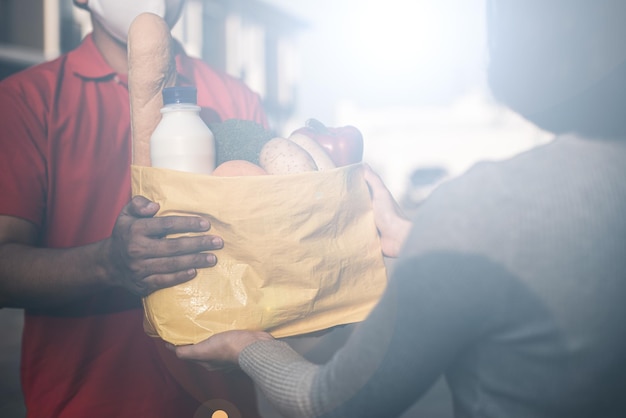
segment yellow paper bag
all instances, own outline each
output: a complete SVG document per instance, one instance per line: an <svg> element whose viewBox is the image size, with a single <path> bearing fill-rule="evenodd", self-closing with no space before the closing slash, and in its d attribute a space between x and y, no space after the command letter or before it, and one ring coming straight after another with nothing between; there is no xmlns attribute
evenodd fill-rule
<svg viewBox="0 0 626 418"><path fill-rule="evenodd" d="M154 292L144 299L146 331L173 344L197 343L218 332L234 329L266 330L276 337L298 335L363 320L380 297L386 284L386 272L362 165L358 164L330 170L297 174L238 177L221 177L195 174L148 167L132 166L132 194L141 195L160 204L161 208L157 216L202 214L209 218L212 226L209 233L224 237L224 248L215 252L219 260L215 267L199 270L197 277L186 283Z"/></svg>

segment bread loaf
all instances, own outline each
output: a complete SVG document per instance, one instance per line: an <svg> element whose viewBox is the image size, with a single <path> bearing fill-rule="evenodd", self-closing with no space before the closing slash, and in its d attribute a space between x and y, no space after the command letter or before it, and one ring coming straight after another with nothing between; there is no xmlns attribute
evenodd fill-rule
<svg viewBox="0 0 626 418"><path fill-rule="evenodd" d="M312 138L302 133L294 132L287 138L297 144L308 152L314 160L318 170L324 170L331 169L336 167L332 159L323 147Z"/></svg>
<svg viewBox="0 0 626 418"><path fill-rule="evenodd" d="M172 51L173 43L169 26L160 16L152 13L143 13L135 18L129 29L128 38L128 81L130 100L132 139L132 164L151 167L150 152L150 137L161 118L160 110L163 105L162 92L163 88L174 86L176 82L176 67Z"/></svg>
<svg viewBox="0 0 626 418"><path fill-rule="evenodd" d="M259 161L261 167L266 170L268 174L288 174L305 172L310 171L317 171L317 167L314 160L308 152L296 143L285 138L279 137L275 137L265 143L260 152Z"/></svg>

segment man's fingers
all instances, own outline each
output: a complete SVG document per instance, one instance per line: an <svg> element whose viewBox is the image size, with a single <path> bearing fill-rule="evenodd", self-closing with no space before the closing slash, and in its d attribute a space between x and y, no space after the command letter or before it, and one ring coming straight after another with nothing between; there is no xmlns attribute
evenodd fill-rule
<svg viewBox="0 0 626 418"><path fill-rule="evenodd" d="M137 245L131 250L135 258L143 260L152 259L157 259L163 257L171 258L175 261L176 257L218 250L223 248L223 241L221 237L210 235L200 235L196 236L184 236L173 238L166 238L152 239L146 238L139 241Z"/></svg>
<svg viewBox="0 0 626 418"><path fill-rule="evenodd" d="M128 215L135 217L152 217L157 213L159 209L159 205L142 196L138 195L133 197L130 203L126 207Z"/></svg>
<svg viewBox="0 0 626 418"><path fill-rule="evenodd" d="M186 270L168 274L161 274L149 276L140 281L135 282L129 289L134 293L141 297L145 297L158 290L182 284L196 277L198 273L196 269L191 268Z"/></svg>
<svg viewBox="0 0 626 418"><path fill-rule="evenodd" d="M214 235L201 235L199 236L187 237L169 238L160 240L159 242L165 251L165 255L180 255L198 252L210 251L222 249L224 244L222 238ZM161 256L157 250L156 255Z"/></svg>
<svg viewBox="0 0 626 418"><path fill-rule="evenodd" d="M154 258L143 260L141 264L144 271L138 271L137 273L146 277L154 275L163 275L176 273L192 269L205 268L213 267L217 262L217 257L211 253L194 253L194 254L172 257Z"/></svg>
<svg viewBox="0 0 626 418"><path fill-rule="evenodd" d="M210 223L207 219L196 216L165 216L138 220L135 225L136 231L148 236L157 237L162 237L168 235L182 233L199 233L208 231L211 227Z"/></svg>
<svg viewBox="0 0 626 418"><path fill-rule="evenodd" d="M174 286L188 281L197 276L197 269L213 267L217 262L217 258L214 254L208 253L200 253L182 256L147 259L135 264L133 268L133 272L136 277L142 277L142 279L135 281L134 287L136 292L143 296L145 296L159 289Z"/></svg>

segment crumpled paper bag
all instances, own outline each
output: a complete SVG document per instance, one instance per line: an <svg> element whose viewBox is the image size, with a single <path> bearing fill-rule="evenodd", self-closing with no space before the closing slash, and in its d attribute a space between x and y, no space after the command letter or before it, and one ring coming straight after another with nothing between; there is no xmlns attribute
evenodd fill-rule
<svg viewBox="0 0 626 418"><path fill-rule="evenodd" d="M221 177L188 173L149 167L131 166L133 195L142 195L160 204L161 209L157 216L202 214L209 218L212 226L209 232L223 237L225 244L223 249L215 251L219 261L215 267L199 270L197 277L186 283L157 291L144 298L146 332L176 345L196 343L218 332L235 329L266 330L276 337L299 335L363 320L378 300L386 285L386 270L374 221L369 192L363 176L363 165L357 164L330 170L297 174L236 177Z"/></svg>

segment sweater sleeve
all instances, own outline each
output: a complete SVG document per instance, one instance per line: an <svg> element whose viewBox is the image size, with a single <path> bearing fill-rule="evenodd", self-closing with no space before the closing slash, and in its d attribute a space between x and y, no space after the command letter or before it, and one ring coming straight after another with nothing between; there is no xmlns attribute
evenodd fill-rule
<svg viewBox="0 0 626 418"><path fill-rule="evenodd" d="M287 343L276 340L274 341L259 341L245 348L239 356L239 365L255 382L278 409L282 413L288 416L307 418L315 416L312 410L310 395L313 378L318 371L319 366L309 362L293 350Z"/></svg>
<svg viewBox="0 0 626 418"><path fill-rule="evenodd" d="M396 270L382 299L366 320L359 325L344 346L325 364L318 366L308 362L293 351L283 342L258 342L246 348L240 355L240 366L250 375L272 403L284 414L291 417L366 417L398 416L418 399L454 361L463 348L493 324L494 306L505 298L507 273L484 258L452 253L425 254L405 261Z"/></svg>

